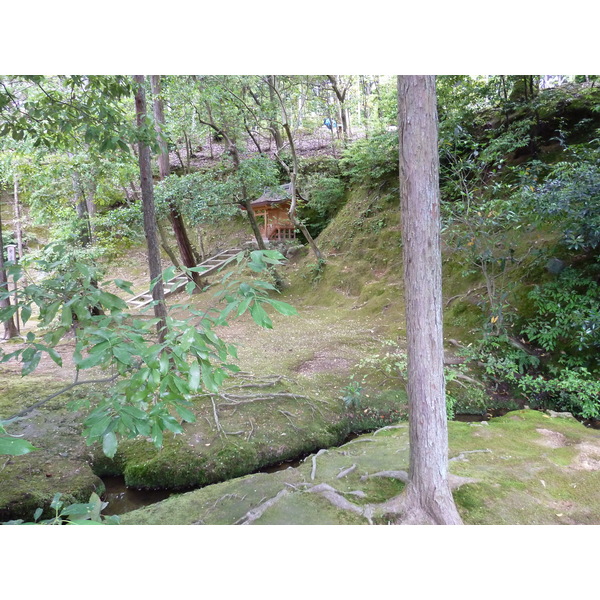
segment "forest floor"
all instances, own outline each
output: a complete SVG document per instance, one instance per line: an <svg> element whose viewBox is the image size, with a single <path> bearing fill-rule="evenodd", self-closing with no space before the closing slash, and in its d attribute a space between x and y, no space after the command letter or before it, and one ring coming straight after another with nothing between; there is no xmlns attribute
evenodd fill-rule
<svg viewBox="0 0 600 600"><path fill-rule="evenodd" d="M122 474L128 487L145 489L164 488L184 492L157 504L123 515L123 523L387 523L380 505L403 490L402 472L408 469L408 444L405 414L406 396L398 374L381 373L387 347L401 351L405 340L397 208L376 197L358 196L344 208L320 240L328 265L322 270L303 249L281 272L287 284L279 298L295 306L299 314L290 317L272 313L273 329L260 329L247 314L218 331L225 341L236 344L242 373L226 382L220 394L195 398L196 423L185 424L183 436L166 435L162 451L143 439L121 442L115 461L106 460L98 448L86 446L80 431L86 404L104 392L101 384L76 387L9 423L9 433L26 437L40 450L23 456L6 458L0 466L0 519L29 518L58 492L75 501L86 501L92 491L103 493L103 476ZM572 418L556 418L534 411L517 411L486 423L449 422L451 473L464 483L454 493L464 523L561 524L600 524L597 494L600 465L600 432L588 429ZM34 374L21 379L16 365L0 364L0 418L7 419L72 383L71 339L61 342L62 368L45 356ZM132 281L137 292L147 287L144 250L138 248L110 264L106 277ZM460 340L469 330L470 319L454 314L447 334ZM218 285L214 280L212 289L188 298L199 311L213 304ZM359 410L350 410L342 400L351 383L362 385ZM270 473L257 471L296 458L298 466ZM348 432L368 429L376 431L347 442ZM223 227L217 243L232 243L234 237L225 239ZM184 299L181 295L168 298L170 306ZM368 213L379 202L380 209Z"/></svg>
<svg viewBox="0 0 600 600"><path fill-rule="evenodd" d="M384 503L402 491L408 463L408 440L406 423L384 427L344 443L342 431L335 429L345 411L340 397L361 359L377 351L392 332L389 318L358 309L352 302L342 302L332 309L289 289L283 298L299 308L296 316L273 315L274 329L261 329L244 316L219 332L226 340L237 344L242 377L224 386L257 384L268 390L263 399L228 407L221 397L215 404L199 399L197 423L186 425L185 435L165 440L165 448L158 453L145 441L124 445L119 458L121 470L135 487L202 487L122 515L124 524L361 524L389 522ZM468 524L600 524L600 510L596 496L600 474L600 432L588 429L575 420L524 410L485 422L471 423L450 422L450 471L462 484L454 491L461 517ZM41 449L37 452L6 460L0 471L0 505L8 504L7 491L21 496L20 512L0 514L1 519L21 517L58 491L81 501L92 491L102 491L102 482L93 471L110 470L94 449L86 446L80 434L81 413L67 411L68 402L90 395L81 389L57 398L10 425L12 433L23 435ZM16 407L28 406L70 380L68 362L61 368L51 362L42 362L40 372L22 381L12 367L2 364L2 417L10 416ZM289 459L305 455L299 465L270 473L251 473L270 462ZM197 308L209 306L210 293L193 296ZM210 471L215 478L192 480ZM66 340L63 347L67 356L70 342Z"/></svg>

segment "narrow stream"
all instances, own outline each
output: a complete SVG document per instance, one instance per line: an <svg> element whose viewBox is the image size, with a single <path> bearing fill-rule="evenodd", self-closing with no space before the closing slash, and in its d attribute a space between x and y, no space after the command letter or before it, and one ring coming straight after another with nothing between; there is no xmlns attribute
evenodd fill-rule
<svg viewBox="0 0 600 600"><path fill-rule="evenodd" d="M172 490L163 489L155 490L140 490L127 487L123 476L109 476L101 478L107 488L102 500L109 503L103 513L106 515L119 515L163 500L175 493L181 493L181 491L176 492Z"/></svg>
<svg viewBox="0 0 600 600"><path fill-rule="evenodd" d="M187 492L197 488L178 490L160 489L156 490L138 489L127 487L123 476L108 476L102 478L106 488L103 501L110 503L102 513L108 515L119 515L162 501L173 495ZM273 473L291 468L296 468L309 456L314 452L310 452L295 459L283 461L279 463L258 469L255 473ZM350 433L340 445L341 446L345 444L366 432Z"/></svg>

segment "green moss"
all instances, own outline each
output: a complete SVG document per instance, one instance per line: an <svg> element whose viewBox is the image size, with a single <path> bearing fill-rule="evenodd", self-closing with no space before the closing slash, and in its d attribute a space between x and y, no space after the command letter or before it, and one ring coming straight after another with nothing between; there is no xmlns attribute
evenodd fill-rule
<svg viewBox="0 0 600 600"><path fill-rule="evenodd" d="M6 461L0 473L0 521L15 519L33 520L33 515L38 507L44 508L43 519L52 516L50 505L55 494L60 492L65 505L76 502L87 502L91 493L95 492L100 495L104 492L104 484L92 471L89 466L76 462L55 457L50 460L46 454L33 452L27 455L13 457Z"/></svg>

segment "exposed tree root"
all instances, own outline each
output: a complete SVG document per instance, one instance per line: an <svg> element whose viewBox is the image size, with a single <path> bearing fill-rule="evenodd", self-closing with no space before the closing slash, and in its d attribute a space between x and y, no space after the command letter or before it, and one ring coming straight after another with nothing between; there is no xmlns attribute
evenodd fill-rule
<svg viewBox="0 0 600 600"><path fill-rule="evenodd" d="M307 491L313 493L319 493L338 509L347 510L364 517L372 525L375 518L380 522L385 521L398 524L439 524L446 523L443 507L433 506L429 511L419 505L404 491L400 494L382 503L359 506L350 502L336 490L328 484L323 483L312 487ZM408 483L408 474L404 471L382 471L374 474L361 476L361 481L374 477L389 477ZM466 483L476 482L478 480L449 475L449 485L451 490L456 489ZM365 497L364 493L348 492L360 497Z"/></svg>
<svg viewBox="0 0 600 600"><path fill-rule="evenodd" d="M201 525L205 524L205 520L210 513L219 505L226 500L236 498L242 501L246 498L246 494L242 496L238 494L234 493L228 493L223 496L214 502L213 505L208 508L204 514L203 517L192 523L194 525Z"/></svg>
<svg viewBox="0 0 600 600"><path fill-rule="evenodd" d="M286 417L294 429L294 430L299 431L300 429L292 420L293 414L287 411L279 409L281 410L277 410Z"/></svg>
<svg viewBox="0 0 600 600"><path fill-rule="evenodd" d="M370 478L376 477L380 477L391 478L399 480L405 483L409 482L408 481L408 473L404 471L382 471L372 474L368 474L361 476L360 480L364 481Z"/></svg>
<svg viewBox="0 0 600 600"><path fill-rule="evenodd" d="M466 460L465 456L466 454L481 453L492 453L492 450L488 449L482 449L478 450L469 450L461 452L460 454L456 456L449 459L449 462L456 461L461 461Z"/></svg>
<svg viewBox="0 0 600 600"><path fill-rule="evenodd" d="M19 412L5 420L6 423L23 416L27 414L31 411L45 404L51 400L65 393L76 386L90 384L112 383L120 376L117 374L104 379L78 381L79 371L76 372L73 382L57 392L52 394L40 401Z"/></svg>
<svg viewBox="0 0 600 600"><path fill-rule="evenodd" d="M307 492L320 494L336 507L342 510L347 510L364 517L372 524L370 509L371 505L367 505L363 507L351 503L332 487L327 484L323 483L310 488Z"/></svg>
<svg viewBox="0 0 600 600"><path fill-rule="evenodd" d="M358 439L352 440L350 441L343 445L345 446L358 443L373 442L375 442L375 440L370 438L360 438L362 439Z"/></svg>
<svg viewBox="0 0 600 600"><path fill-rule="evenodd" d="M272 498L264 502L258 506L250 510L242 517L233 524L237 525L249 525L262 516L266 510L278 502L283 497L289 493L288 489L285 488L280 490L278 494Z"/></svg>
<svg viewBox="0 0 600 600"><path fill-rule="evenodd" d="M404 424L400 425L393 425L385 426L377 430L372 435L376 435L381 432L388 430L400 429L404 429L408 427L408 425L407 424Z"/></svg>
<svg viewBox="0 0 600 600"><path fill-rule="evenodd" d="M298 394L281 392L277 393L246 395L237 395L229 394L224 392L215 395L219 397L224 401L219 403L219 406L236 406L261 401L266 401L282 399L299 399L308 400L308 397Z"/></svg>
<svg viewBox="0 0 600 600"><path fill-rule="evenodd" d="M316 471L317 465L316 461L317 457L326 452L328 451L325 449L320 449L316 454L312 456L312 461L311 480L314 480L316 475Z"/></svg>
<svg viewBox="0 0 600 600"><path fill-rule="evenodd" d="M350 474L356 470L357 466L358 465L354 464L352 466L342 470L336 477L336 479L340 479Z"/></svg>

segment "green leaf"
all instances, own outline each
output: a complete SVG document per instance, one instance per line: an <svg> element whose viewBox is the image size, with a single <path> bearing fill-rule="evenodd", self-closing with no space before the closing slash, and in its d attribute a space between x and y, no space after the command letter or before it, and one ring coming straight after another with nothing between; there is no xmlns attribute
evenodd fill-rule
<svg viewBox="0 0 600 600"><path fill-rule="evenodd" d="M192 423L196 421L196 417L194 413L181 405L175 405L175 409L182 419L187 422Z"/></svg>
<svg viewBox="0 0 600 600"><path fill-rule="evenodd" d="M244 299L240 304L237 311L237 316L241 316L248 308L254 297L250 296Z"/></svg>
<svg viewBox="0 0 600 600"><path fill-rule="evenodd" d="M128 366L132 364L132 355L128 349L123 345L113 346L112 351L114 355L119 361Z"/></svg>
<svg viewBox="0 0 600 600"><path fill-rule="evenodd" d="M266 312L258 302L255 302L250 310L251 315L255 323L263 328L272 329L272 324L271 320Z"/></svg>
<svg viewBox="0 0 600 600"><path fill-rule="evenodd" d="M273 307L279 313L287 316L296 315L298 311L294 307L287 303L281 301L269 299L264 300Z"/></svg>
<svg viewBox="0 0 600 600"><path fill-rule="evenodd" d="M172 266L168 268L162 273L163 281L165 281L166 282L170 280L174 277L177 270L176 266Z"/></svg>
<svg viewBox="0 0 600 600"><path fill-rule="evenodd" d="M68 506L64 508L61 512L62 515L73 516L83 516L90 515L92 511L93 506L88 503L76 503Z"/></svg>
<svg viewBox="0 0 600 600"><path fill-rule="evenodd" d="M163 436L162 431L157 423L153 423L151 435L154 445L158 448L162 447L163 440Z"/></svg>
<svg viewBox="0 0 600 600"><path fill-rule="evenodd" d="M199 363L195 362L190 365L189 374L189 380L188 384L191 392L194 393L198 391L200 382L200 368Z"/></svg>
<svg viewBox="0 0 600 600"><path fill-rule="evenodd" d="M55 317L61 305L61 302L57 301L46 307L42 307L41 312L42 320L41 325L46 325L50 323Z"/></svg>
<svg viewBox="0 0 600 600"><path fill-rule="evenodd" d="M99 299L103 306L110 310L127 310L127 303L123 300L114 294L104 291L100 291L99 295Z"/></svg>
<svg viewBox="0 0 600 600"><path fill-rule="evenodd" d="M76 520L69 519L69 524L74 525L103 525L100 522L88 519L86 520L80 520L74 519Z"/></svg>
<svg viewBox="0 0 600 600"><path fill-rule="evenodd" d="M176 420L175 418L169 415L166 415L161 418L162 423L165 429L167 429L175 433L179 434L183 432L183 428L181 426Z"/></svg>
<svg viewBox="0 0 600 600"><path fill-rule="evenodd" d="M129 293L133 295L134 293L132 289L132 282L127 281L117 278L118 279L114 279L114 284L120 289Z"/></svg>
<svg viewBox="0 0 600 600"><path fill-rule="evenodd" d="M46 350L49 355L54 362L59 366L62 367L62 359L60 355L52 348L47 346Z"/></svg>
<svg viewBox="0 0 600 600"><path fill-rule="evenodd" d="M103 439L103 451L106 456L110 458L113 458L116 452L118 444L117 439L115 433L111 431L104 434Z"/></svg>
<svg viewBox="0 0 600 600"><path fill-rule="evenodd" d="M27 454L38 449L26 440L10 437L0 436L0 455L10 455L15 456Z"/></svg>
<svg viewBox="0 0 600 600"><path fill-rule="evenodd" d="M26 324L30 317L32 312L30 307L28 306L23 306L21 310L21 318L23 325Z"/></svg>
<svg viewBox="0 0 600 600"><path fill-rule="evenodd" d="M166 352L161 355L160 360L160 373L163 377L167 374L169 370L170 362L168 354Z"/></svg>
<svg viewBox="0 0 600 600"><path fill-rule="evenodd" d="M218 386L214 379L215 373L211 364L204 361L201 366L202 376L202 380L206 389L211 392L218 392Z"/></svg>
<svg viewBox="0 0 600 600"><path fill-rule="evenodd" d="M33 355L32 355L30 360L24 360L21 374L24 376L28 375L33 372L39 363L41 356L41 351L34 351Z"/></svg>
<svg viewBox="0 0 600 600"><path fill-rule="evenodd" d="M72 324L72 314L71 307L66 305L63 307L61 319L61 324L66 327L70 327Z"/></svg>

